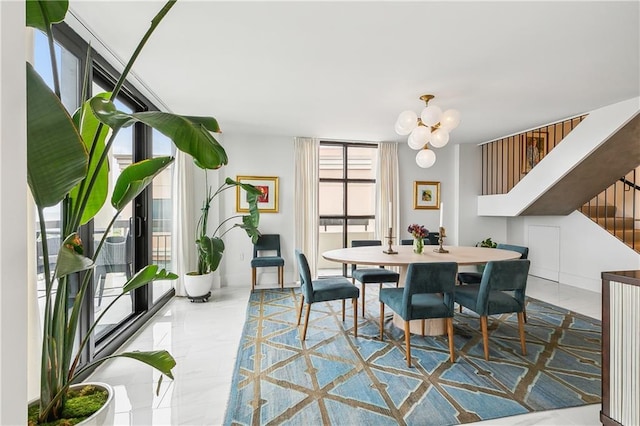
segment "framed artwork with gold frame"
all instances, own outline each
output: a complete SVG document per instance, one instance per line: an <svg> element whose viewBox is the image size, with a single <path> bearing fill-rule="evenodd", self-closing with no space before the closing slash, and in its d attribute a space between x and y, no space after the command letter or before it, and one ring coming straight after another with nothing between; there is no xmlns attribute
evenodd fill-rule
<svg viewBox="0 0 640 426"><path fill-rule="evenodd" d="M278 213L278 190L279 178L267 176L237 176L235 181L253 185L261 190L262 194L258 198L258 208L261 213ZM246 200L246 191L239 186L236 186L236 211L240 213L247 213L249 205Z"/></svg>
<svg viewBox="0 0 640 426"><path fill-rule="evenodd" d="M440 182L420 181L414 181L413 201L414 209L439 209L440 203Z"/></svg>
<svg viewBox="0 0 640 426"><path fill-rule="evenodd" d="M524 175L533 169L542 159L546 154L547 136L547 132L532 132L526 134L524 137L524 144L521 157L521 171Z"/></svg>

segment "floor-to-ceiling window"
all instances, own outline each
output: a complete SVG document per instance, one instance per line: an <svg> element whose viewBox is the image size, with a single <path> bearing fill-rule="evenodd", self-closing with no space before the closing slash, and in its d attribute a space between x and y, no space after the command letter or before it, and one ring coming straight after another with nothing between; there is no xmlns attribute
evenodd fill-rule
<svg viewBox="0 0 640 426"><path fill-rule="evenodd" d="M337 248L349 247L353 239L373 239L375 234L375 173L377 157L377 144L335 142L320 142L319 158L319 252ZM347 274L346 266L342 266L342 270L334 263L319 259L318 268L319 275Z"/></svg>
<svg viewBox="0 0 640 426"><path fill-rule="evenodd" d="M172 208L173 204L172 195L172 177L175 169L173 163L155 178L152 184L152 233L152 263L168 270L172 270L173 255L171 251L172 244ZM152 135L152 157L175 155L175 146L168 138L154 129ZM168 281L157 281L151 288L152 294L151 298L154 303L165 296L172 288L172 283Z"/></svg>
<svg viewBox="0 0 640 426"><path fill-rule="evenodd" d="M165 137L140 123L120 130L108 153L109 175L109 190L106 203L93 219L79 231L89 256L104 236L105 241L95 263L92 288L84 301L83 317L80 322L80 332L84 334L102 312L106 312L98 324L82 359L83 363L110 353L136 330L147 318L173 295L171 281L160 281L139 289L119 299L107 312L106 308L122 291L122 287L134 273L151 262L171 270L171 191L173 167L165 169L142 194L120 212L111 229L104 235L116 211L110 204L111 194L118 176L129 164L152 156L173 155L175 146ZM64 24L56 27L56 54L61 83L62 101L71 115L79 104L83 78L81 70L89 69L89 95L112 90L119 75L107 62L92 51L87 57L87 44ZM125 84L115 103L119 110L127 112L143 111L156 109L154 105L129 84ZM53 85L46 35L36 31L34 46L34 66L48 84ZM45 210L48 252L56 253L60 245L61 207L55 206ZM40 224L36 222L38 291L41 316L44 309L44 273L48 266L55 267L55 255L50 258L50 265L45 265L41 242ZM88 60L91 67L84 68Z"/></svg>

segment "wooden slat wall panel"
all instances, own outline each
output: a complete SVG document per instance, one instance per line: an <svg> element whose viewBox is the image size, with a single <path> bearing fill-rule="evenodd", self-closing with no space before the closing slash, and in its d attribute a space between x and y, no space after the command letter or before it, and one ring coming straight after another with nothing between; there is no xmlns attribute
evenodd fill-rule
<svg viewBox="0 0 640 426"><path fill-rule="evenodd" d="M482 146L482 195L506 194L526 175L527 171L524 165L524 150L527 137L544 135L544 155L548 154L559 142L587 116L586 115L545 126L526 132L493 141Z"/></svg>

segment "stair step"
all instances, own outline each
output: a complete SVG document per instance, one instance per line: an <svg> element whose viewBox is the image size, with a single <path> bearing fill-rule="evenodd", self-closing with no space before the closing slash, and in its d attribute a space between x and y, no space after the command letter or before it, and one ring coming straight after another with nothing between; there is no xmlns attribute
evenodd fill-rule
<svg viewBox="0 0 640 426"><path fill-rule="evenodd" d="M620 229L616 229L615 233L614 231L608 231L610 232L617 236L621 238L630 240L635 238L636 241L640 241L640 229L626 229L624 230Z"/></svg>
<svg viewBox="0 0 640 426"><path fill-rule="evenodd" d="M624 229L633 229L634 221L633 217L600 217L598 218L592 217L593 220L601 226L609 230L613 230L615 226L615 230Z"/></svg>
<svg viewBox="0 0 640 426"><path fill-rule="evenodd" d="M611 217L615 217L616 207L612 205L585 205L581 207L581 211L586 215L593 218Z"/></svg>

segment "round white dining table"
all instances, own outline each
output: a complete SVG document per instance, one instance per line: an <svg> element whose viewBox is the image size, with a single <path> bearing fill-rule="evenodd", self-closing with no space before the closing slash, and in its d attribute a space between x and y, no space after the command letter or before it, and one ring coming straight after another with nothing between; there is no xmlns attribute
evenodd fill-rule
<svg viewBox="0 0 640 426"><path fill-rule="evenodd" d="M439 246L431 245L426 245L422 254L413 253L413 246L405 245L393 246L397 254L388 254L383 252L389 248L385 246L372 246L345 248L326 251L322 255L324 259L346 264L393 266L399 267L400 279L400 286L404 286L408 265L412 263L425 262L456 262L459 266L478 265L493 261L516 259L520 258L521 254L514 251L493 248L458 246L443 246L449 253L441 253L435 252ZM425 335L440 335L446 332L444 319L426 320L425 329ZM410 325L411 332L418 334L422 332L422 320L413 320ZM393 324L402 329L405 321L398 315L394 314Z"/></svg>

